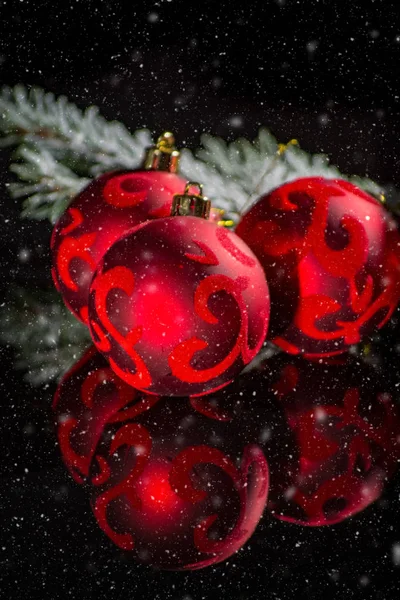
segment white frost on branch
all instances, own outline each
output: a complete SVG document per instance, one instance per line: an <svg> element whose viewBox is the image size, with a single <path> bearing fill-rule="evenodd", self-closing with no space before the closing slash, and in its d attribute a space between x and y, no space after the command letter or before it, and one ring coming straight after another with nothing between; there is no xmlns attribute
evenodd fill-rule
<svg viewBox="0 0 400 600"><path fill-rule="evenodd" d="M284 183L301 177L314 176L323 176L329 178L339 177L349 179L375 195L381 193L381 188L369 179L344 177L335 166L330 165L327 157L323 155L311 155L295 146L288 146L284 152L279 153L279 144L267 128L261 128L257 137L253 142L241 138L229 144L222 139L207 134L202 136L202 147L194 153L188 150L183 150L180 166L181 173L190 180L202 182L204 186L204 193L212 199L215 205L225 210L230 218L237 221L244 207L248 208L260 196L276 188Z"/></svg>
<svg viewBox="0 0 400 600"><path fill-rule="evenodd" d="M90 179L77 176L70 168L55 160L51 153L47 149L30 147L26 145L21 145L13 156L19 161L10 164L10 170L17 175L21 182L7 184L13 198L26 198L23 203L22 217L38 219L48 218L53 224L61 216L74 196L78 193L89 183Z"/></svg>
<svg viewBox="0 0 400 600"><path fill-rule="evenodd" d="M18 287L13 293L8 303L3 303L0 308L0 338L2 342L14 348L17 354L16 367L26 371L25 377L32 385L40 385L61 377L81 355L84 350L90 343L90 338L87 328L74 318L70 312L63 306L59 296L56 292L44 292L34 295Z"/></svg>
<svg viewBox="0 0 400 600"><path fill-rule="evenodd" d="M149 132L143 129L131 134L123 124L115 121L109 122L99 114L99 108L92 106L83 111L64 96L56 97L51 93L45 93L42 89L34 87L29 90L24 86L18 85L13 88L3 87L0 96L0 131L2 135L1 146L16 145L25 141L37 143L55 153L72 152L81 157L84 162L89 164L89 170L92 175L119 167L136 168L142 163L145 150L152 142Z"/></svg>
<svg viewBox="0 0 400 600"><path fill-rule="evenodd" d="M15 197L26 196L23 215L32 218L49 218L53 223L78 191L85 186L90 178L115 169L135 169L141 165L147 148L154 143L148 130L138 130L132 134L120 122L109 122L100 115L97 107L90 107L83 111L63 96L58 98L37 88L27 89L19 84L14 88L4 87L0 94L0 144L19 146L17 158L22 159L23 165L14 164L11 169L26 183L10 185L10 192ZM329 177L343 177L335 166L330 165L326 156L310 154L290 145L284 153L279 152L280 145L267 128L261 128L255 140L251 141L241 138L231 143L207 134L202 136L202 147L195 152L183 149L180 167L180 171L185 178L203 183L206 194L213 200L215 206L225 209L228 217L237 221L239 214L261 195L286 182L303 176L318 175ZM349 178L372 194L380 194L381 188L369 179Z"/></svg>

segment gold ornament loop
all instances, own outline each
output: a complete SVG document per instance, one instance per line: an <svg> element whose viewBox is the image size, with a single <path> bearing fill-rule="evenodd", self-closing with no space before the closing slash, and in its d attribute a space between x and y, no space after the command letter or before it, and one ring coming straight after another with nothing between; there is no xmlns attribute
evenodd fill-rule
<svg viewBox="0 0 400 600"><path fill-rule="evenodd" d="M156 144L157 149L164 151L162 152L170 153L174 150L176 149L175 146L175 138L173 133L168 131L167 131L160 135L159 137Z"/></svg>
<svg viewBox="0 0 400 600"><path fill-rule="evenodd" d="M194 216L206 219L209 219L211 207L211 203L209 199L202 195L203 185L197 182L188 181L185 186L183 194L174 194L171 211L171 216ZM199 193L194 193L189 190L197 186Z"/></svg>
<svg viewBox="0 0 400 600"><path fill-rule="evenodd" d="M279 143L278 146L277 154L280 156L286 152L290 146L295 146L293 145L299 146L299 143L297 139L293 139L289 140L286 144L282 143Z"/></svg>
<svg viewBox="0 0 400 600"><path fill-rule="evenodd" d="M177 172L179 163L180 153L175 146L175 138L172 132L167 131L160 135L155 146L149 148L146 154L143 166L145 170L150 170L167 171L173 173Z"/></svg>
<svg viewBox="0 0 400 600"><path fill-rule="evenodd" d="M199 190L199 194L197 194L201 197L203 197L202 193L203 189L203 184L201 184L197 182L188 181L185 186L184 193L184 194L188 194L191 187L197 187Z"/></svg>

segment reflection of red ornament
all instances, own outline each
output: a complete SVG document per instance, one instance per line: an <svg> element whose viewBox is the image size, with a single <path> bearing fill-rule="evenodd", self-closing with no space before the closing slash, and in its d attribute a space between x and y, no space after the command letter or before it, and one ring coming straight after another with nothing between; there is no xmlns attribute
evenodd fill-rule
<svg viewBox="0 0 400 600"><path fill-rule="evenodd" d="M90 484L94 514L101 528L118 547L131 552L138 560L166 569L198 569L224 560L238 550L251 536L263 512L268 492L268 467L262 451L255 444L243 445L235 433L235 425L209 410L210 417L197 410L198 399L177 402L171 399L145 395L130 390L135 403L128 406L130 389L111 372L104 358L91 350L79 364L64 378L55 400L60 445L64 460L78 482L85 480Z"/></svg>
<svg viewBox="0 0 400 600"><path fill-rule="evenodd" d="M150 221L118 240L104 256L92 281L89 303L89 323L93 339L97 347L108 359L113 370L126 382L136 388L157 394L182 396L208 393L227 384L254 358L263 343L267 329L269 313L268 289L261 265L243 241L232 232L207 220L190 216L178 216Z"/></svg>
<svg viewBox="0 0 400 600"><path fill-rule="evenodd" d="M281 354L219 393L221 404L228 402L235 407L236 417L244 423L245 432L242 442L259 442L263 434L262 426L269 428L270 448L262 447L270 465L271 479L268 507L277 518L303 525L326 525L339 522L363 510L380 496L387 478L392 474L400 457L399 433L400 423L398 414L387 390L387 383L371 368L351 360L328 364L311 363ZM240 410L240 399L247 396L251 401L251 413L246 406ZM275 398L273 406L268 402L268 398ZM274 415L279 415L279 425Z"/></svg>
<svg viewBox="0 0 400 600"><path fill-rule="evenodd" d="M89 474L89 469L98 443L106 425L132 418L141 412L149 409L158 399L154 396L143 396L118 378L101 355L92 347L85 354L63 378L58 387L53 404L53 409L56 415L58 439L64 461L73 478L79 483L83 483Z"/></svg>
<svg viewBox="0 0 400 600"><path fill-rule="evenodd" d="M52 237L53 269L53 278L56 286L62 294L66 305L80 320L87 322L87 306L90 283L97 264L112 244L128 230L149 219L170 216L173 194L182 192L186 181L174 173L142 170L138 171L113 172L103 175L92 182L77 196L55 226Z"/></svg>
<svg viewBox="0 0 400 600"><path fill-rule="evenodd" d="M285 184L259 200L242 219L236 230L257 256L264 267L271 291L272 314L271 331L274 343L291 354L301 353L308 357L339 354L387 321L396 307L400 296L399 236L395 225L379 202L355 186L345 181L314 177L301 179Z"/></svg>

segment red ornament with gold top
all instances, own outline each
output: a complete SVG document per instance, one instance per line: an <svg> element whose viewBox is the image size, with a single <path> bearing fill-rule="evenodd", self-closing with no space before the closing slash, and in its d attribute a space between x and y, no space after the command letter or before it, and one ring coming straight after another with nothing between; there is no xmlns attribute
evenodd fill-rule
<svg viewBox="0 0 400 600"><path fill-rule="evenodd" d="M76 197L56 224L52 234L51 245L53 260L52 274L55 285L62 295L66 305L77 318L86 323L89 288L96 266L104 254L115 241L128 230L148 220L170 215L173 195L182 192L186 181L176 174L178 165L179 153L175 148L172 134L166 133L158 139L157 145L148 152L143 169L134 171L118 171L105 174L94 180Z"/></svg>
<svg viewBox="0 0 400 600"><path fill-rule="evenodd" d="M400 239L396 225L380 202L349 182L310 176L283 185L260 199L243 217L235 231L250 247L263 265L270 286L272 315L270 327L270 339L287 352L312 357L335 355L341 353L385 324L397 306L400 296Z"/></svg>
<svg viewBox="0 0 400 600"><path fill-rule="evenodd" d="M150 221L124 236L110 248L99 265L92 281L89 302L89 325L95 345L107 358L116 374L128 384L153 394L182 396L208 393L226 385L254 358L263 343L267 330L269 314L268 288L261 265L243 241L232 232L209 221L210 201L200 194L191 194L189 188L198 184L188 183L184 194L175 196L173 210L175 216Z"/></svg>

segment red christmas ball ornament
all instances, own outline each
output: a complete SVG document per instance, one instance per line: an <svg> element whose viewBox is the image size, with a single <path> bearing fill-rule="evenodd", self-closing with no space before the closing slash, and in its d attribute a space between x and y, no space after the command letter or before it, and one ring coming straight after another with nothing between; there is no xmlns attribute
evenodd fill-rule
<svg viewBox="0 0 400 600"><path fill-rule="evenodd" d="M93 512L100 526L113 543L139 561L164 569L199 569L224 560L236 552L250 537L258 523L266 503L268 491L268 465L260 448L255 445L243 445L236 435L236 424L229 421L210 406L205 410L204 401L186 399L182 402L140 394L131 389L131 396L136 395L134 404L128 404L128 387L111 372L105 359L98 353L91 351L66 377L58 390L55 403L60 444L65 463L74 474L79 473L78 481L87 483L92 497Z"/></svg>
<svg viewBox="0 0 400 600"><path fill-rule="evenodd" d="M270 466L270 486L268 508L276 518L301 525L318 526L337 523L362 511L381 496L385 484L394 471L400 458L400 419L386 380L372 368L353 360L336 359L330 363L314 363L282 354L260 365L258 369L240 377L235 383L218 393L219 404L226 407L227 403L234 407L234 419L242 422L244 431L239 437L244 445L250 443L260 445Z"/></svg>
<svg viewBox="0 0 400 600"><path fill-rule="evenodd" d="M300 179L283 185L260 199L244 216L235 231L250 247L263 265L270 286L272 313L270 336L273 342L287 352L312 357L328 356L341 353L387 322L398 304L400 296L400 271L399 250L400 238L395 224L380 202L347 181L313 177Z"/></svg>
<svg viewBox="0 0 400 600"><path fill-rule="evenodd" d="M105 355L116 374L127 383L138 389L156 394L180 396L208 393L229 383L256 355L265 339L269 315L269 295L264 273L257 259L242 240L232 232L203 218L190 216L178 216L150 221L121 238L107 252L98 267L91 284L89 303L89 325L95 345ZM177 214L182 214L193 200L197 207L205 207L209 201L202 196L185 193L175 199L182 204L176 207Z"/></svg>
<svg viewBox="0 0 400 600"><path fill-rule="evenodd" d="M167 133L160 137L157 146L149 150L143 170L133 171L121 171L108 173L99 177L90 183L73 201L54 227L51 242L53 262L52 274L55 285L62 295L66 305L77 318L86 323L89 288L96 266L109 247L127 231L148 220L170 215L173 195L183 191L186 181L176 174L179 153L174 147L173 134Z"/></svg>

